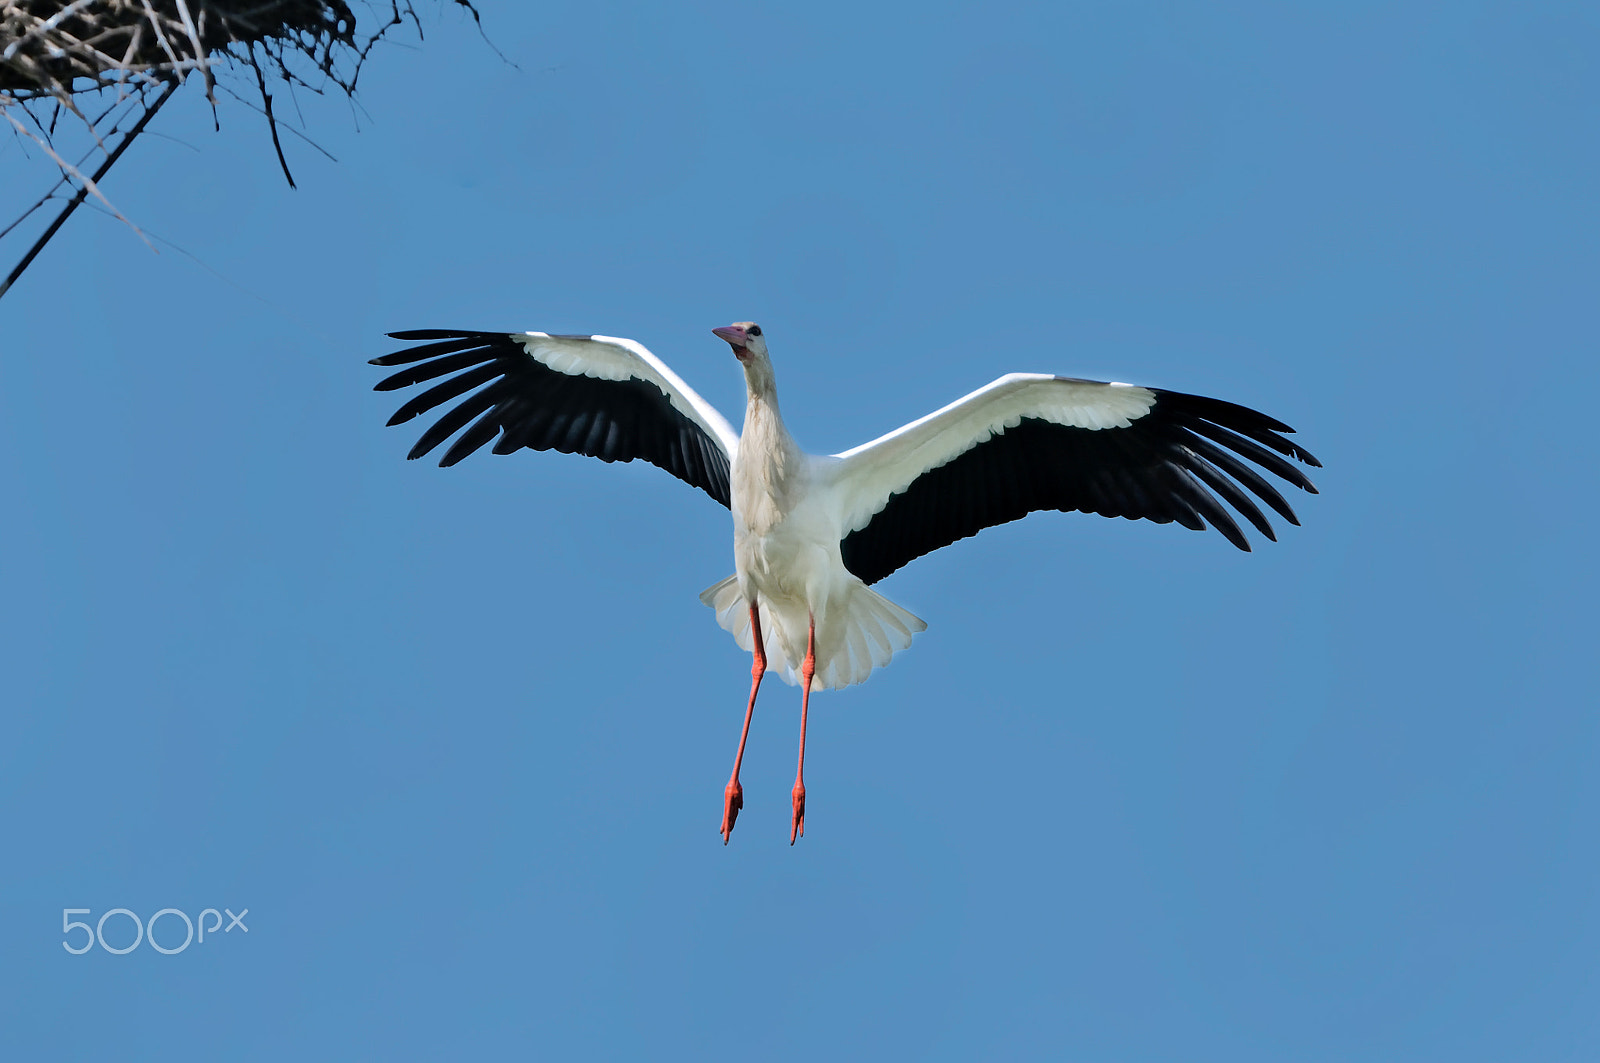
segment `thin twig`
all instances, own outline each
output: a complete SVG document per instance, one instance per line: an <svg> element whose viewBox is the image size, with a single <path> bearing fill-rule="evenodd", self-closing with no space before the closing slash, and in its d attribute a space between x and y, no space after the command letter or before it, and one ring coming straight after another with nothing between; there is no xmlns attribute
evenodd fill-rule
<svg viewBox="0 0 1600 1063"><path fill-rule="evenodd" d="M20 48L35 36L51 31L76 12L90 4L94 0L74 0L69 5L48 19L41 22L30 29L7 47L0 55L0 59L7 61L12 60Z"/></svg>
<svg viewBox="0 0 1600 1063"><path fill-rule="evenodd" d="M0 229L0 240L6 236L36 211L40 209L54 197L54 185L51 190L33 204L21 215L3 229ZM63 176L57 185L68 180Z"/></svg>
<svg viewBox="0 0 1600 1063"><path fill-rule="evenodd" d="M207 58L207 53L201 41L200 36L185 0L175 0L185 30L190 40L195 54L201 61L200 69L206 86L207 96L211 103L215 115L214 79Z"/></svg>
<svg viewBox="0 0 1600 1063"><path fill-rule="evenodd" d="M173 79L163 93L126 134L116 148L91 178L85 179L84 184L62 212L0 285L0 299L5 295L42 249L83 201L98 181L102 180L126 149L173 94L181 82ZM96 195L111 208L109 203L96 189ZM58 162L65 163L57 157Z"/></svg>
<svg viewBox="0 0 1600 1063"><path fill-rule="evenodd" d="M279 121L277 124L290 132L323 155L331 161L338 162L337 157L290 123ZM260 106L230 90L226 85L221 85L222 91L233 98L242 105L264 116L266 112Z"/></svg>
<svg viewBox="0 0 1600 1063"><path fill-rule="evenodd" d="M116 209L99 190L94 179L87 177L75 166L58 154L48 142L29 132L10 115L6 113L5 118L12 123L15 128L31 138L55 161L59 169L65 174L76 179L82 184L84 192L91 193L103 203L121 220L139 233L139 229Z"/></svg>
<svg viewBox="0 0 1600 1063"><path fill-rule="evenodd" d="M291 189L297 187L288 166L277 130L277 123L273 114L273 98L267 89L264 75L257 64L252 63L256 73L272 140L283 173Z"/></svg>

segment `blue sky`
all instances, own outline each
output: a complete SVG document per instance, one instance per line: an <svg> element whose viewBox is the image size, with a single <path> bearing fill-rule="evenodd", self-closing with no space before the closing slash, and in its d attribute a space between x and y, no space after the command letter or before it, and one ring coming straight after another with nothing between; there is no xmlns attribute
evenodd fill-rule
<svg viewBox="0 0 1600 1063"><path fill-rule="evenodd" d="M195 86L179 95L105 184L118 208L170 245L155 256L111 219L80 213L0 305L0 838L0 1046L15 1059L532 1058L1162 1060L1588 1060L1600 1053L1593 422L1600 223L1600 21L1591 4L1288 4L482 5L507 67L451 12L430 23L426 45L386 48L365 72L360 107L300 94L307 126L338 163L287 140L299 191L284 187L260 118L225 104L218 134ZM931 625L885 672L812 703L806 839L786 844L799 695L773 681L759 703L743 773L747 805L728 849L716 834L749 666L695 595L732 570L727 512L656 469L525 452L440 468L403 459L415 433L382 427L397 400L370 392L386 331L427 326L604 333L639 338L735 418L743 381L711 327L747 317L769 335L789 427L813 451L845 450L1013 370L1117 379L1229 398L1286 419L1326 464L1295 528L1246 556L1215 535L1076 515L1036 515L912 563L880 587ZM174 955L63 951L60 910L249 908L246 925ZM22 203L43 172L12 143L0 148L0 198Z"/></svg>

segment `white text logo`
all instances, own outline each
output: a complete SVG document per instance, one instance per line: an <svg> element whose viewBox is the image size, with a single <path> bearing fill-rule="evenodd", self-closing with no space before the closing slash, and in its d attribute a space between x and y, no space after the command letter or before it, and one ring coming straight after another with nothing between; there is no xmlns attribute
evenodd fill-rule
<svg viewBox="0 0 1600 1063"><path fill-rule="evenodd" d="M89 923L72 919L76 915L92 915L92 909L63 909L63 948L71 954L80 955L89 952L97 942L104 951L116 955L122 955L135 951L144 940L159 953L171 955L183 952L194 941L204 945L207 934L230 933L236 928L248 934L249 929L243 921L249 910L245 908L236 915L229 909L205 908L194 921L183 911L173 908L161 909L144 922L130 909L115 908L104 912L92 927ZM127 944L108 943L106 936L107 923L115 917L123 917L112 922L113 939L119 942L127 940L127 931L121 926L125 922L132 923L132 941ZM168 944L157 940L157 925L164 918L168 921L161 932ZM181 943L173 944L179 921L184 926L184 934ZM75 930L83 930L82 945L75 948L73 940ZM223 912L230 921L223 927ZM207 916L213 920L207 927Z"/></svg>

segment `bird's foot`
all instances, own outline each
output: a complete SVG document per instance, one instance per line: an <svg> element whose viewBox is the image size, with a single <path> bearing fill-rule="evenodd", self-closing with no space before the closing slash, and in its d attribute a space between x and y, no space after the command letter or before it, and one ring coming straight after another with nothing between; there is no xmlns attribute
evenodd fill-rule
<svg viewBox="0 0 1600 1063"><path fill-rule="evenodd" d="M802 783L797 782L792 792L793 814L791 832L791 846L795 841L797 836L803 836L804 830L805 804L805 789Z"/></svg>
<svg viewBox="0 0 1600 1063"><path fill-rule="evenodd" d="M730 780L725 789L725 804L724 815L720 832L723 836L725 846L734 827L737 816L742 807L742 787L736 778Z"/></svg>

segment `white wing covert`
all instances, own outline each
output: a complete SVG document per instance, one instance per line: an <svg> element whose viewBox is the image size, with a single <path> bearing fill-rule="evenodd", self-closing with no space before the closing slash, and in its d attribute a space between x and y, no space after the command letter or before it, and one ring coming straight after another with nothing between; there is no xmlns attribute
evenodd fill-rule
<svg viewBox="0 0 1600 1063"><path fill-rule="evenodd" d="M494 439L493 453L505 455L523 447L589 455L608 462L643 459L700 488L724 506L729 505L728 475L739 438L725 418L649 351L633 340L604 336L417 330L390 334L393 339L427 342L372 360L376 366L409 366L380 382L374 390L396 390L441 377L448 378L411 399L390 418L388 425L397 425L464 396L422 435L407 457L419 459L456 432L465 429L440 459L440 466L452 465Z"/></svg>
<svg viewBox="0 0 1600 1063"><path fill-rule="evenodd" d="M1314 494L1312 482L1282 454L1314 466L1321 464L1307 451L1278 434L1294 431L1273 418L1234 403L1144 387L1037 374L1010 374L903 428L837 456L833 474L841 506L841 554L848 570L872 584L917 557L987 528L1041 510L1079 511L1180 525L1200 531L1211 525L1242 551L1251 547L1221 501L1225 501L1269 539L1276 539L1270 524L1240 484L1291 523L1299 523L1280 493L1241 457Z"/></svg>

